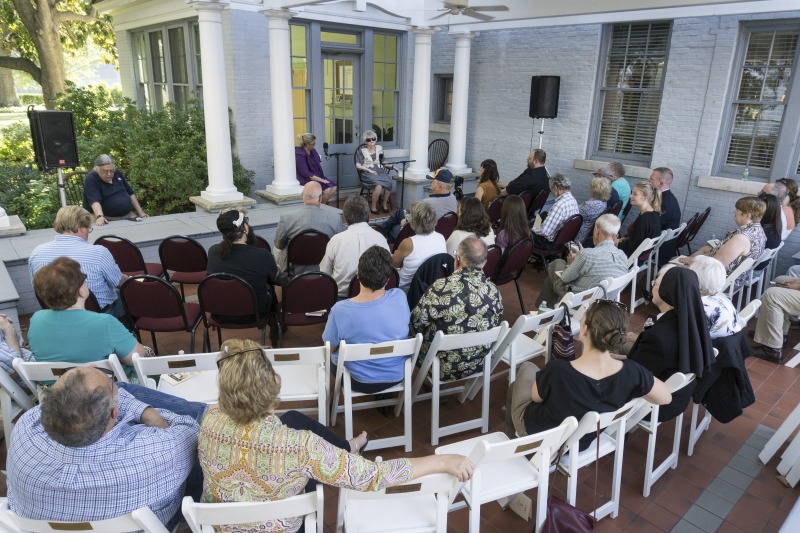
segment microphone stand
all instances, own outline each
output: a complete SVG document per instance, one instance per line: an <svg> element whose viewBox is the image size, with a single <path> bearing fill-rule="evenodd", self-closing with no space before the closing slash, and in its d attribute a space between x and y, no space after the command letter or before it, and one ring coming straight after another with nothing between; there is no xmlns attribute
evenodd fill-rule
<svg viewBox="0 0 800 533"><path fill-rule="evenodd" d="M340 169L340 157L344 155L350 155L346 152L330 153L327 152L328 144L324 143L324 148L326 159L328 161L331 157L335 157L337 162L336 165L336 196L337 208L341 209L340 202L340 185L339 181Z"/></svg>
<svg viewBox="0 0 800 533"><path fill-rule="evenodd" d="M401 199L401 203L400 208L403 209L404 207L404 199L405 179L405 175L406 167L408 163L414 162L417 160L405 160L401 161L396 161L388 162L385 164L393 165L398 164L402 164L402 180Z"/></svg>

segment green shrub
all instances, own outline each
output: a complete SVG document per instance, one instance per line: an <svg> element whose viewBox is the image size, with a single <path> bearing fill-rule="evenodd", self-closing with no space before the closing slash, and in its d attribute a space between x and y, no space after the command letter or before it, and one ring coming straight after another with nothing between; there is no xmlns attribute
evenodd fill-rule
<svg viewBox="0 0 800 533"><path fill-rule="evenodd" d="M0 166L0 206L4 207L7 213L18 215L27 229L38 229L51 227L57 211L60 206L56 173L41 173L27 165L16 165L3 162Z"/></svg>
<svg viewBox="0 0 800 533"><path fill-rule="evenodd" d="M31 105L44 105L44 99L42 94L20 94L19 96L21 104L26 106Z"/></svg>
<svg viewBox="0 0 800 533"><path fill-rule="evenodd" d="M34 158L33 148L29 124L23 121L18 121L6 127L0 139L0 161L7 163L21 165L31 162Z"/></svg>

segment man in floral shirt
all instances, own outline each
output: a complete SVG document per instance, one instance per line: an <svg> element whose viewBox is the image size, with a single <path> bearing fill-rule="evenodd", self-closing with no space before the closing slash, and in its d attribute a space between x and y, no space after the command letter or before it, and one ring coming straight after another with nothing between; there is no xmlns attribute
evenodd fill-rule
<svg viewBox="0 0 800 533"><path fill-rule="evenodd" d="M424 338L420 359L424 359L435 333L440 330L447 334L455 334L489 330L499 325L502 318L503 307L499 290L484 274L482 268L486 261L487 253L485 242L474 236L469 236L460 243L455 254L455 272L449 277L437 280L426 292L412 313L411 322L412 334L422 333ZM437 353L441 366L441 381L450 381L468 376L481 369L483 356L491 346L487 345Z"/></svg>

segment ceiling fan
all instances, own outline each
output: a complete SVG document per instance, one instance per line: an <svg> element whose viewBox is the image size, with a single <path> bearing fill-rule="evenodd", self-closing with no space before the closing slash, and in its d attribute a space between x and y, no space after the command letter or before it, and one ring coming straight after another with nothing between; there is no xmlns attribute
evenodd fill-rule
<svg viewBox="0 0 800 533"><path fill-rule="evenodd" d="M490 21L494 19L493 16L484 14L483 12L500 11L509 11L508 7L504 5L482 6L470 7L467 0L458 0L454 1L447 1L443 2L445 6L438 11L444 11L432 19L439 18L448 15L464 15L484 21Z"/></svg>

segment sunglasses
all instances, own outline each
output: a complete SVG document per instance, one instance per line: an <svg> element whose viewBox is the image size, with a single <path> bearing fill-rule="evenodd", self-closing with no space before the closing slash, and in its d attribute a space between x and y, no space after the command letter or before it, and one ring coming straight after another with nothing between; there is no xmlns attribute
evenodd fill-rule
<svg viewBox="0 0 800 533"><path fill-rule="evenodd" d="M377 140L377 138L373 137L365 139L369 142L376 142Z"/></svg>

